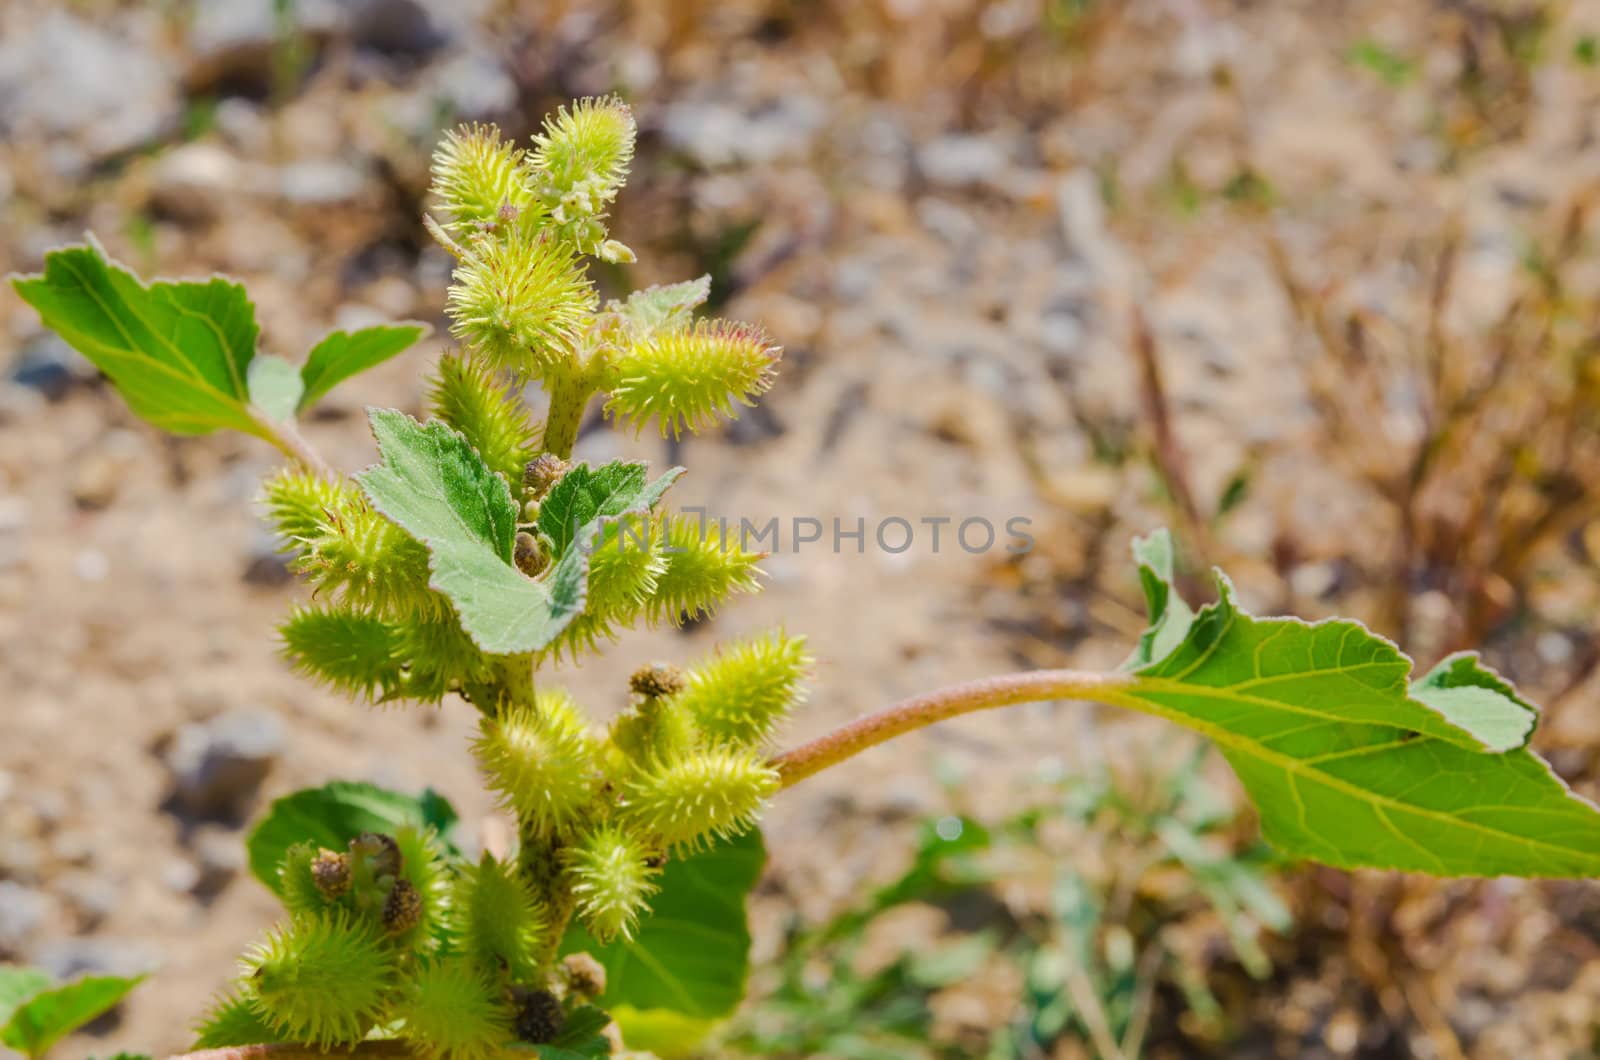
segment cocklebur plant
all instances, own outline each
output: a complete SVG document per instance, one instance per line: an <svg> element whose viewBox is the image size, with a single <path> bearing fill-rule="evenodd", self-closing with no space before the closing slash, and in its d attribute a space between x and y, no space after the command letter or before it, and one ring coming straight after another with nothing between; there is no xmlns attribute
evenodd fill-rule
<svg viewBox="0 0 1600 1060"><path fill-rule="evenodd" d="M278 1043L274 1056L346 1048L470 1060L521 1047L552 1057L608 1055L615 1039L670 1055L689 1047L740 1002L748 966L744 902L763 861L757 822L771 796L890 737L962 713L1032 700L1089 699L1170 719L1218 743L1258 809L1266 837L1290 857L1452 875L1590 875L1600 871L1600 812L1568 790L1527 747L1537 712L1472 655L1453 656L1417 680L1400 650L1353 622L1251 617L1219 574L1217 602L1194 612L1174 592L1168 538L1158 532L1135 548L1152 623L1120 672L1045 671L994 678L921 696L782 754L772 750L777 731L803 698L809 658L803 637L776 629L721 646L687 671L635 661L621 714L602 726L551 676L560 664L600 653L620 629L707 616L730 596L757 589L759 559L726 529L672 510L665 496L683 469L651 475L643 463L574 461L578 425L591 404L633 433L699 431L737 412L771 386L780 352L756 326L694 319L710 290L706 278L600 301L587 262L633 260L605 225L633 154L634 120L620 101L600 98L566 108L525 148L480 125L450 133L434 158L435 210L424 221L455 262L446 308L458 346L430 370L425 421L385 408L368 412L379 461L352 475L330 468L295 428L299 416L338 383L412 346L425 329L409 324L330 334L300 364L258 351L253 307L230 280L143 284L93 242L50 252L41 275L15 279L22 298L112 380L138 415L176 434L235 428L276 446L289 461L264 484L264 507L311 594L281 625L284 655L294 669L355 699L382 706L461 699L479 713L471 754L517 829L516 850L466 859L451 842L452 810L431 791L417 798L341 781L280 799L249 838L251 869L283 902L285 919L244 954L241 972L198 1025L199 1048ZM547 396L542 424L522 399L530 384Z"/></svg>

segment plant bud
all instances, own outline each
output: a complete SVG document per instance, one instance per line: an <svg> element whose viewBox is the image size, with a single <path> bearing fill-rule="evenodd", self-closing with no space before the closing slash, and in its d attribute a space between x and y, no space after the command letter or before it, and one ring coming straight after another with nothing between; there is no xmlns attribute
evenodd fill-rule
<svg viewBox="0 0 1600 1060"><path fill-rule="evenodd" d="M681 670L669 664L655 663L643 667L633 673L630 678L630 688L635 694L650 698L662 698L674 695L684 688L684 677Z"/></svg>
<svg viewBox="0 0 1600 1060"><path fill-rule="evenodd" d="M562 961L561 974L568 990L572 994L593 1002L604 993L606 988L606 968L589 953L580 952L567 955Z"/></svg>
<svg viewBox="0 0 1600 1060"><path fill-rule="evenodd" d="M353 856L366 859L372 875L376 878L399 876L402 864L401 852L394 838L385 834L367 832L350 841L350 851Z"/></svg>
<svg viewBox="0 0 1600 1060"><path fill-rule="evenodd" d="M546 1044L556 1041L566 1024L566 1016L560 1000L548 990L531 990L523 993L518 999L518 1010L515 1017L514 1029L518 1039L531 1044Z"/></svg>
<svg viewBox="0 0 1600 1060"><path fill-rule="evenodd" d="M421 922L424 911L424 904L421 892L407 878L396 879L385 900L382 912L382 918L385 929L390 935L400 935L409 931Z"/></svg>
<svg viewBox="0 0 1600 1060"><path fill-rule="evenodd" d="M544 570L548 563L548 556L534 535L526 531L519 531L515 537L514 562L518 569L530 577L535 577Z"/></svg>
<svg viewBox="0 0 1600 1060"><path fill-rule="evenodd" d="M597 257L606 262L616 264L629 264L637 262L637 256L631 248L613 239L607 239L600 243L595 252Z"/></svg>
<svg viewBox="0 0 1600 1060"><path fill-rule="evenodd" d="M323 848L319 850L311 863L311 875L317 889L328 901L335 901L349 891L351 883L351 873L348 855Z"/></svg>
<svg viewBox="0 0 1600 1060"><path fill-rule="evenodd" d="M524 470L523 484L529 495L535 499L543 499L559 479L569 471L568 462L551 453L543 453L527 464Z"/></svg>

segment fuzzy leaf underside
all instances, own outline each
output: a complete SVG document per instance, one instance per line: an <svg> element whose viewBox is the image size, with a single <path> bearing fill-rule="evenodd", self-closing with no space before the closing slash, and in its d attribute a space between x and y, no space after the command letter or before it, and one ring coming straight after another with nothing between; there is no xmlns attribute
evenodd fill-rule
<svg viewBox="0 0 1600 1060"><path fill-rule="evenodd" d="M115 1007L145 977L87 976L69 983L43 988L16 1004L0 1031L0 1043L32 1057L43 1056L57 1041Z"/></svg>
<svg viewBox="0 0 1600 1060"><path fill-rule="evenodd" d="M251 873L272 891L282 896L282 884L277 870L289 847L304 841L335 850L343 850L351 839L365 832L392 833L404 824L419 827L433 826L444 836L456 813L444 799L430 789L420 797L409 796L364 783L336 781L318 788L304 789L275 800L245 841Z"/></svg>
<svg viewBox="0 0 1600 1060"><path fill-rule="evenodd" d="M694 280L671 284L654 286L634 292L620 306L613 304L628 323L636 337L645 338L659 330L685 326L691 322L694 310L707 301L710 294L711 279L708 273Z"/></svg>
<svg viewBox="0 0 1600 1060"><path fill-rule="evenodd" d="M1133 670L1146 666L1170 653L1186 636L1195 615L1173 586L1174 557L1171 536L1164 531L1134 541L1133 549L1149 615L1148 627L1141 635L1132 656L1123 664L1123 669Z"/></svg>
<svg viewBox="0 0 1600 1060"><path fill-rule="evenodd" d="M667 490L685 471L674 467L652 482L647 478L647 467L644 463L615 461L595 469L581 463L570 469L556 484L540 506L539 528L551 540L556 557L566 558L573 540L584 540L586 530L595 529L599 522L635 512L647 512L657 503Z"/></svg>
<svg viewBox="0 0 1600 1060"><path fill-rule="evenodd" d="M267 354L256 357L249 366L248 387L252 403L270 419L281 422L293 421L304 390L301 374L292 363L281 357Z"/></svg>
<svg viewBox="0 0 1600 1060"><path fill-rule="evenodd" d="M432 586L455 603L463 628L484 652L507 654L537 650L548 646L584 608L588 556L576 549L540 581L527 577L513 565L517 511L506 481L488 468L462 435L437 419L424 425L394 410L371 409L368 415L384 461L355 476L376 509L429 547Z"/></svg>
<svg viewBox="0 0 1600 1060"><path fill-rule="evenodd" d="M655 1050L665 1055L682 1051L732 1012L744 998L750 942L745 903L762 870L766 852L758 829L689 856L670 859L658 880L661 890L651 901L652 912L641 923L632 941L620 938L605 946L592 939L575 920L561 946L564 953L589 952L607 968L606 992L598 1001L617 1020L630 1047Z"/></svg>
<svg viewBox="0 0 1600 1060"><path fill-rule="evenodd" d="M428 325L420 323L408 323L394 326L374 326L352 332L336 331L326 336L313 347L300 371L304 389L298 400L297 408L302 411L314 404L345 379L376 366L409 348L428 333Z"/></svg>
<svg viewBox="0 0 1600 1060"><path fill-rule="evenodd" d="M248 380L258 337L253 305L240 285L218 276L204 282L157 282L147 285L107 256L91 235L86 244L61 248L46 255L43 274L13 279L18 294L38 311L44 323L107 374L137 415L159 427L177 434L202 434L227 427L270 440L272 432L252 413Z"/></svg>
<svg viewBox="0 0 1600 1060"><path fill-rule="evenodd" d="M1266 839L1285 853L1341 867L1378 867L1441 875L1586 877L1600 875L1600 810L1569 791L1526 746L1536 712L1473 655L1455 655L1412 684L1412 661L1387 641L1352 621L1307 622L1290 618L1255 618L1237 607L1231 584L1219 574L1220 600L1194 614L1181 639L1134 670L1130 684L1107 699L1185 725L1217 743L1258 809ZM1167 611L1155 606L1149 645L1164 645L1163 618L1173 617L1168 545L1146 541L1136 550L1153 606L1160 596L1151 583L1167 583Z"/></svg>

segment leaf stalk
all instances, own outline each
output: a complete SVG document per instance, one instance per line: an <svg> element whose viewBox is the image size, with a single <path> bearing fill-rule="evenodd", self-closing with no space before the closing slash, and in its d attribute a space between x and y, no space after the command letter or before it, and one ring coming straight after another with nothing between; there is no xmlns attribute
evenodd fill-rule
<svg viewBox="0 0 1600 1060"><path fill-rule="evenodd" d="M1115 694L1132 686L1134 678L1125 674L1105 674L1071 670L1049 670L997 676L963 683L907 699L875 714L853 721L830 733L772 758L770 764L779 772L781 788L786 788L871 748L903 734L967 713L1022 703L1060 699L1082 699L1110 703Z"/></svg>

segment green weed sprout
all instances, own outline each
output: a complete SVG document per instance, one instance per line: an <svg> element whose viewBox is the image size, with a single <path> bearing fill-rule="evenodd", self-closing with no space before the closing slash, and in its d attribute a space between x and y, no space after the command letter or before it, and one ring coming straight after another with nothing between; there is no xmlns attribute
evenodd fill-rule
<svg viewBox="0 0 1600 1060"><path fill-rule="evenodd" d="M651 476L643 463L573 461L571 452L586 411L596 404L621 428L676 436L732 417L771 386L781 353L758 326L694 317L709 293L709 279L651 288L603 304L587 269L593 258L624 265L635 257L605 226L635 150L630 110L613 98L582 101L556 114L526 148L481 125L450 133L434 157L432 234L455 260L446 308L459 346L431 369L426 422L391 409L368 412L380 460L354 475L331 469L298 432L296 419L338 383L412 346L425 329L410 323L328 335L299 364L258 350L253 308L241 287L225 279L144 284L90 241L50 252L42 273L13 281L42 319L104 371L139 416L178 435L233 428L275 445L290 461L264 484L266 511L312 594L280 626L285 658L303 675L373 705L464 700L480 715L472 748L486 783L518 825L514 855L465 860L450 843L442 804L340 783L281 799L250 839L253 868L284 902L285 920L246 952L239 975L198 1025L197 1049L273 1044L280 1058L337 1050L469 1060L529 1049L551 1058L612 1055L614 1017L629 1045L678 1053L739 1003L748 963L743 900L760 869L757 821L774 794L894 736L958 714L1027 701L1080 698L1154 714L1195 730L1219 746L1258 809L1266 838L1290 857L1449 875L1593 875L1600 871L1600 811L1572 794L1527 747L1537 712L1473 655L1452 656L1418 679L1400 650L1353 622L1252 617L1219 573L1217 602L1195 612L1172 589L1173 552L1163 532L1135 546L1152 624L1119 672L1042 671L992 678L918 697L782 754L772 750L777 729L801 701L810 660L803 636L775 629L723 647L686 672L647 663L632 672L625 711L603 728L549 675L559 662L598 654L621 628L696 619L757 586L759 559L724 529L673 511L665 497L682 468ZM529 383L548 397L542 424L521 398Z"/></svg>

